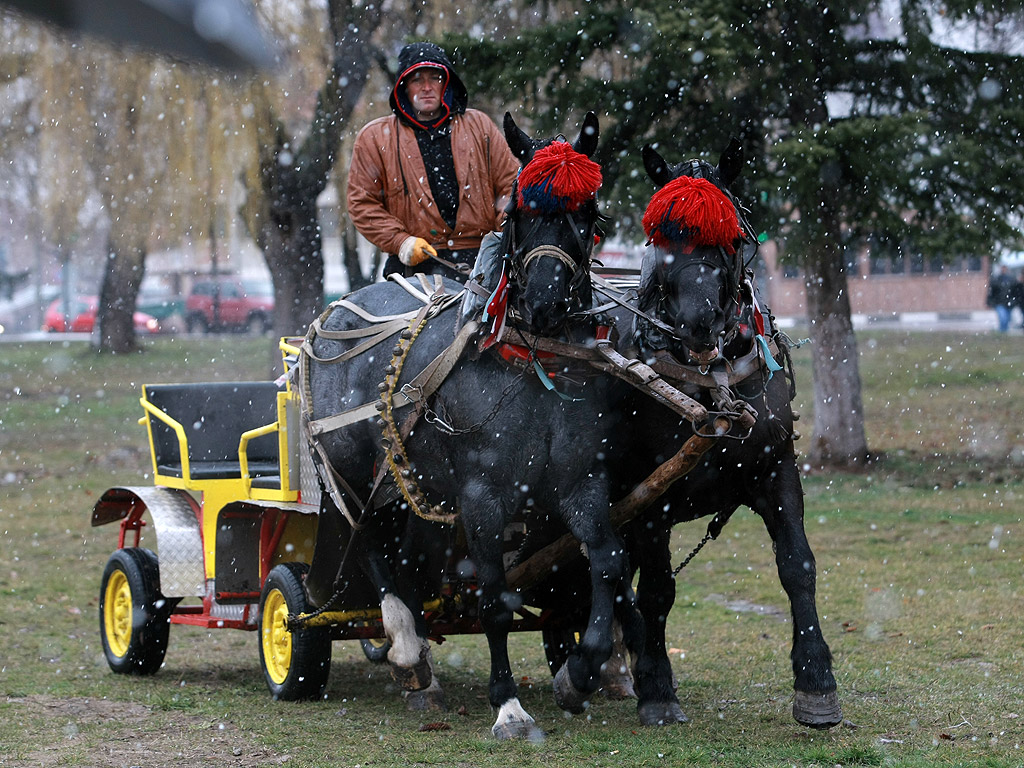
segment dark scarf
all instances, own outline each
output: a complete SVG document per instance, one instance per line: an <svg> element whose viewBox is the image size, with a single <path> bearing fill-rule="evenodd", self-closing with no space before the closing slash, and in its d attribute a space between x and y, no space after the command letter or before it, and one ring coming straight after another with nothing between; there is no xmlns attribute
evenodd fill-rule
<svg viewBox="0 0 1024 768"><path fill-rule="evenodd" d="M459 187L455 171L451 140L450 122L446 122L442 125L427 129L413 128L425 167L432 195L439 213L450 229L455 230L459 203Z"/></svg>

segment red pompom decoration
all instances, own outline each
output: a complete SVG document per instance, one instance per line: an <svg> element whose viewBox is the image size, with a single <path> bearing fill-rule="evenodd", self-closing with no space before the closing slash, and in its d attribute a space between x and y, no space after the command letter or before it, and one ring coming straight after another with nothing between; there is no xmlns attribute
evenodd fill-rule
<svg viewBox="0 0 1024 768"><path fill-rule="evenodd" d="M723 247L731 256L735 251L735 241L743 236L734 206L720 189L708 180L683 176L672 180L653 195L642 220L648 243L665 248L681 248L686 254L698 246Z"/></svg>
<svg viewBox="0 0 1024 768"><path fill-rule="evenodd" d="M519 173L517 203L521 209L538 214L577 210L583 203L594 198L602 183L601 167L586 156L574 150L568 142L557 141L537 151L531 160Z"/></svg>

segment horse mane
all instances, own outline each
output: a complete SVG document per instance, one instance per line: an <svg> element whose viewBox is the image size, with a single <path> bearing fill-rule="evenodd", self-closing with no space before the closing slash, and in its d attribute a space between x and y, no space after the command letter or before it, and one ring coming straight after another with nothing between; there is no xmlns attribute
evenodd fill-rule
<svg viewBox="0 0 1024 768"><path fill-rule="evenodd" d="M643 314L652 314L656 309L662 293L657 271L659 255L657 247L648 247L642 258L639 282L637 290L637 309ZM634 314L632 324L632 338L634 344L643 350L667 349L668 343L664 335L652 325L644 320L642 316Z"/></svg>
<svg viewBox="0 0 1024 768"><path fill-rule="evenodd" d="M500 279L503 263L501 232L490 232L483 236L478 254L467 280L467 285L477 284L488 294L496 288ZM480 318L488 297L472 290L465 290L461 306L456 331L468 322Z"/></svg>

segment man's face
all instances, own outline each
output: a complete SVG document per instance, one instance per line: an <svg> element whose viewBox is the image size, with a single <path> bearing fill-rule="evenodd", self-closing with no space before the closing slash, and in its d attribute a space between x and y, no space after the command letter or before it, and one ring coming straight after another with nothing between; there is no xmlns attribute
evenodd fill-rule
<svg viewBox="0 0 1024 768"><path fill-rule="evenodd" d="M413 71L404 80L407 94L418 118L423 119L429 119L435 117L440 113L444 82L444 74L441 69L430 67L424 67Z"/></svg>

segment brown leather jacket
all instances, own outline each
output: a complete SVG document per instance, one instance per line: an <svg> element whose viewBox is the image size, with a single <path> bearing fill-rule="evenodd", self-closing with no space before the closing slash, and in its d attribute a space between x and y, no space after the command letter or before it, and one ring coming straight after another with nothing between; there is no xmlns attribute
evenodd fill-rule
<svg viewBox="0 0 1024 768"><path fill-rule="evenodd" d="M484 233L499 229L519 165L509 149L504 137L492 120L479 110L467 109L464 114L453 114L451 120L451 142L456 175L461 189L455 230L450 229L436 209L413 128L399 123L397 116L382 117L368 123L356 137L347 184L347 201L349 214L359 233L386 253L396 254L405 239L411 235L423 238L440 250L477 249Z"/></svg>

